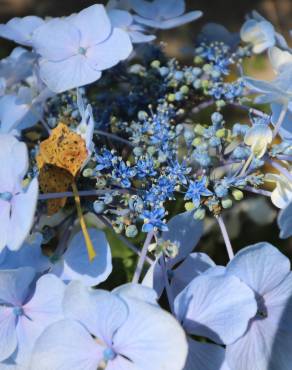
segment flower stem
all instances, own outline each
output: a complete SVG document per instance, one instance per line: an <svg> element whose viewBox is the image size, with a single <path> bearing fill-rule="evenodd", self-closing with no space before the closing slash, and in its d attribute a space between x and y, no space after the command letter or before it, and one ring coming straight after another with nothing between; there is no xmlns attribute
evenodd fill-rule
<svg viewBox="0 0 292 370"><path fill-rule="evenodd" d="M131 142L118 136L104 131L98 130L94 130L94 133L98 134L98 135L107 137L113 140L118 141L127 145L131 147L132 147L136 146Z"/></svg>
<svg viewBox="0 0 292 370"><path fill-rule="evenodd" d="M149 232L148 233L144 243L139 259L137 265L132 281L134 283L138 283L142 272L144 263L147 255L148 248L151 242L154 235L154 231L153 230Z"/></svg>
<svg viewBox="0 0 292 370"><path fill-rule="evenodd" d="M80 197L93 196L97 196L114 192L118 192L123 193L127 192L127 189L115 190L106 189L104 190L91 190L79 191L78 193ZM38 198L40 200L56 199L68 197L75 197L75 196L74 192L62 192L58 193L52 193L40 194Z"/></svg>
<svg viewBox="0 0 292 370"><path fill-rule="evenodd" d="M234 253L233 250L228 234L225 224L222 217L218 215L216 218L218 223L224 240L229 258L231 261L234 257Z"/></svg>
<svg viewBox="0 0 292 370"><path fill-rule="evenodd" d="M81 203L77 187L75 182L73 180L72 187L74 195L77 212L83 234L85 241L88 253L89 259L91 262L96 257L96 253L93 246L90 236L88 232L84 217L82 212Z"/></svg>
<svg viewBox="0 0 292 370"><path fill-rule="evenodd" d="M262 195L268 197L270 197L272 193L272 192L262 189L258 189L248 186L247 186L242 189L256 194Z"/></svg>
<svg viewBox="0 0 292 370"><path fill-rule="evenodd" d="M140 256L141 255L141 251L135 246L130 242L129 242L127 238L126 238L122 235L115 233L116 237L123 243L131 250L135 253ZM96 215L99 220L107 227L114 231L113 227L109 220L105 217L101 215ZM147 262L150 266L153 262L153 260L147 256L146 255L145 262Z"/></svg>

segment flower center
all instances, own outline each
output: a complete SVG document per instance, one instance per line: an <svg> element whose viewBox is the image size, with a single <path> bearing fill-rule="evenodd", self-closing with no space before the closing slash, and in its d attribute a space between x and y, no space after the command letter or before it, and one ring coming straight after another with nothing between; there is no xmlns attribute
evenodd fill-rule
<svg viewBox="0 0 292 370"><path fill-rule="evenodd" d="M13 308L13 312L15 316L22 316L24 313L24 311L22 307L17 306Z"/></svg>
<svg viewBox="0 0 292 370"><path fill-rule="evenodd" d="M4 193L0 193L0 199L5 201L10 202L12 200L13 196L13 194L9 192L2 192Z"/></svg>
<svg viewBox="0 0 292 370"><path fill-rule="evenodd" d="M256 300L257 300L258 308L257 313L257 317L260 319L264 319L268 317L268 311L265 302L264 297L257 295Z"/></svg>
<svg viewBox="0 0 292 370"><path fill-rule="evenodd" d="M116 355L115 351L111 348L106 348L103 352L104 359L107 363L107 361L113 361L116 356Z"/></svg>
<svg viewBox="0 0 292 370"><path fill-rule="evenodd" d="M82 55L86 55L86 53L87 49L83 47L79 47L78 52L78 53Z"/></svg>

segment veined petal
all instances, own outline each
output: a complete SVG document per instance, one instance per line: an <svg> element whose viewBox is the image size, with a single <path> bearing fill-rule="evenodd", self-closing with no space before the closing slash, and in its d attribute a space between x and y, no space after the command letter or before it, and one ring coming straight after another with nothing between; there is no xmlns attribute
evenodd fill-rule
<svg viewBox="0 0 292 370"><path fill-rule="evenodd" d="M1 342L0 351L0 361L3 361L10 357L15 350L17 346L17 340L15 327L16 325L16 317L13 313L13 308L0 306L0 344ZM0 368L2 368L1 363L0 364Z"/></svg>
<svg viewBox="0 0 292 370"><path fill-rule="evenodd" d="M96 370L102 358L102 354L103 348L97 343L80 323L72 320L63 320L49 326L41 335L36 342L32 355L30 366L30 370L51 370L55 369L86 370Z"/></svg>
<svg viewBox="0 0 292 370"><path fill-rule="evenodd" d="M286 276L290 273L290 268L291 268L289 259L285 256L276 248L272 245L266 242L262 242L247 247L241 250L227 266L227 273L235 275L243 281L258 294L263 295L273 289L284 280Z"/></svg>
<svg viewBox="0 0 292 370"><path fill-rule="evenodd" d="M38 194L38 181L35 177L30 184L26 192L15 195L12 201L11 217L10 221L8 237L7 242L7 247L11 250L18 250L28 235L32 226L37 202Z"/></svg>
<svg viewBox="0 0 292 370"><path fill-rule="evenodd" d="M80 32L81 38L80 42L80 46L86 48L101 43L109 37L112 28L110 20L105 9L103 5L99 4L94 4L94 5L87 7L77 14L70 17L69 22L75 26Z"/></svg>
<svg viewBox="0 0 292 370"><path fill-rule="evenodd" d="M32 38L32 43L37 52L44 58L50 61L60 61L65 60L78 53L78 51L80 44L80 33L77 28L70 24L67 20L63 19L56 18L49 21L35 31Z"/></svg>
<svg viewBox="0 0 292 370"><path fill-rule="evenodd" d="M54 92L59 93L78 87L86 85L96 81L101 77L101 72L97 70L91 68L88 63L88 59L83 55L79 54L67 59L60 62L52 62L44 60L40 61L40 76L46 85Z"/></svg>
<svg viewBox="0 0 292 370"><path fill-rule="evenodd" d="M173 316L159 308L151 304L145 303L139 300L128 298L126 300L129 307L129 315L127 320L119 329L114 336L113 345L115 351L129 359L141 370L149 370L149 363L155 364L156 369L181 370L185 364L187 352L187 344L184 332Z"/></svg>
<svg viewBox="0 0 292 370"><path fill-rule="evenodd" d="M66 317L71 318L80 322L86 327L89 332L101 340L110 347L112 342L112 338L114 334L126 320L128 315L128 308L125 302L117 296L108 292L95 290L88 288L78 281L75 281L70 283L66 289L63 304L64 313Z"/></svg>
<svg viewBox="0 0 292 370"><path fill-rule="evenodd" d="M221 275L223 276L201 275L193 280L175 299L175 311L178 318L182 323L188 333L203 336L209 338L218 343L225 344L231 343L238 339L244 333L247 328L249 320L254 317L257 311L257 305L253 291L245 284L238 279L231 276Z"/></svg>
<svg viewBox="0 0 292 370"><path fill-rule="evenodd" d="M118 28L114 28L112 34L108 39L103 42L88 49L86 55L89 65L96 70L100 71L111 68L117 64L121 61L126 59L131 53L133 49L132 44L128 35L126 32Z"/></svg>

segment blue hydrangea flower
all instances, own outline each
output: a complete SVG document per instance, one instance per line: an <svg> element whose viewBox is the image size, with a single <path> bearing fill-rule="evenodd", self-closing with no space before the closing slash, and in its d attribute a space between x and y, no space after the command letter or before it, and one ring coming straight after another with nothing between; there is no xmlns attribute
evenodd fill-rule
<svg viewBox="0 0 292 370"><path fill-rule="evenodd" d="M89 84L97 80L101 77L102 71L112 67L129 56L132 50L132 44L129 37L126 32L118 28L113 28L103 5L92 5L79 13L63 19L53 19L47 22L36 30L33 35L33 45L42 58L39 63L40 69L40 76L51 90L58 93L77 87Z"/></svg>
<svg viewBox="0 0 292 370"><path fill-rule="evenodd" d="M136 164L135 168L137 172L137 176L139 179L143 179L146 177L154 177L157 173L157 172L154 168L154 162L152 158L148 156L144 159L139 159Z"/></svg>
<svg viewBox="0 0 292 370"><path fill-rule="evenodd" d="M27 16L23 18L15 18L11 19L8 23L4 24L0 24L0 37L8 39L20 44L27 46L32 46L32 36L34 31L46 22L44 20L36 16Z"/></svg>
<svg viewBox="0 0 292 370"><path fill-rule="evenodd" d="M189 187L185 195L185 199L187 200L191 199L193 203L196 208L200 206L201 196L212 196L213 194L207 187L207 178L203 176L200 180L192 181L190 182Z"/></svg>
<svg viewBox="0 0 292 370"><path fill-rule="evenodd" d="M105 169L109 169L113 167L113 166L117 161L117 157L110 151L106 149L104 150L103 150L101 154L96 154L95 158L97 163L98 163L96 167L94 168L98 171L101 171Z"/></svg>
<svg viewBox="0 0 292 370"><path fill-rule="evenodd" d="M0 213L1 217L0 230L0 252L7 246L10 250L18 250L21 246L28 234L32 225L34 219L34 215L38 197L38 181L36 178L32 180L28 187L24 190L22 185L22 181L28 169L28 152L25 144L20 142L13 136L4 134L0 134L0 160L1 164L0 169Z"/></svg>
<svg viewBox="0 0 292 370"><path fill-rule="evenodd" d="M187 345L184 332L172 316L158 307L157 303L153 301L155 294L149 293L148 289L135 285L132 292L130 286L116 290L114 294L103 291L90 291L77 282L69 284L66 291L64 301L64 310L66 319L52 325L40 336L35 346L30 366L30 370L43 369L53 369L62 368L67 369L80 368L88 370L95 370L100 366L113 370L132 370L136 369L149 370L149 363L154 368L161 369L166 368L170 370L181 370L185 363L187 351Z"/></svg>
<svg viewBox="0 0 292 370"><path fill-rule="evenodd" d="M186 175L187 175L191 172L191 168L187 167L186 162L179 163L177 160L172 160L174 161L170 161L170 162L166 169L166 172L171 179L174 179L178 181L182 184L187 184L187 179Z"/></svg>
<svg viewBox="0 0 292 370"><path fill-rule="evenodd" d="M118 182L122 187L127 188L131 187L131 179L136 175L136 171L135 168L133 168L127 165L124 161L120 161L115 167L112 172L112 179Z"/></svg>
<svg viewBox="0 0 292 370"><path fill-rule="evenodd" d="M292 340L292 333L291 329L292 321L292 276L290 262L279 250L270 244L262 242L245 248L239 252L227 267L227 274L231 274L236 276L253 290L257 301L257 313L254 318L250 321L249 325L243 336L233 343L228 345L226 351L227 361L230 367L239 370L245 370L253 364L254 368L275 370L282 369L290 369L292 361L292 354L289 344Z"/></svg>
<svg viewBox="0 0 292 370"><path fill-rule="evenodd" d="M150 211L146 210L142 211L141 217L144 221L144 223L142 229L143 232L149 232L156 228L157 229L163 231L165 231L169 229L163 221L164 216L165 218L165 209L163 208L155 208Z"/></svg>
<svg viewBox="0 0 292 370"><path fill-rule="evenodd" d="M134 18L137 22L150 27L160 29L170 29L175 27L180 26L193 21L201 17L203 12L199 11L193 11L185 14L185 0L170 0L166 2L163 0L154 0L150 2L143 0L131 0L131 4L133 9L138 15L134 16Z"/></svg>
<svg viewBox="0 0 292 370"><path fill-rule="evenodd" d="M64 292L64 286L63 282L53 275L45 275L38 280L34 288L35 271L31 268L28 267L15 270L4 270L0 271L0 298L1 302L0 311L0 339L1 343L0 354L0 361L3 361L11 356L16 351L16 362L20 364L25 364L29 358L35 341L47 326L63 317L61 304Z"/></svg>

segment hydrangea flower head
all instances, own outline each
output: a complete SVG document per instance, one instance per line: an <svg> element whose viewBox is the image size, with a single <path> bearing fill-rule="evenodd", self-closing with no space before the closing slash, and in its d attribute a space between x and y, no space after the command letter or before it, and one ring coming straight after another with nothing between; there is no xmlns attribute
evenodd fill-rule
<svg viewBox="0 0 292 370"><path fill-rule="evenodd" d="M53 19L47 22L36 30L33 35L33 46L40 55L41 59L39 63L40 71L40 76L51 90L58 93L77 87L91 83L99 79L102 71L115 65L129 56L132 50L132 45L129 37L126 32L118 28L113 28L105 9L102 5L93 5L83 10L79 13L64 19Z"/></svg>

